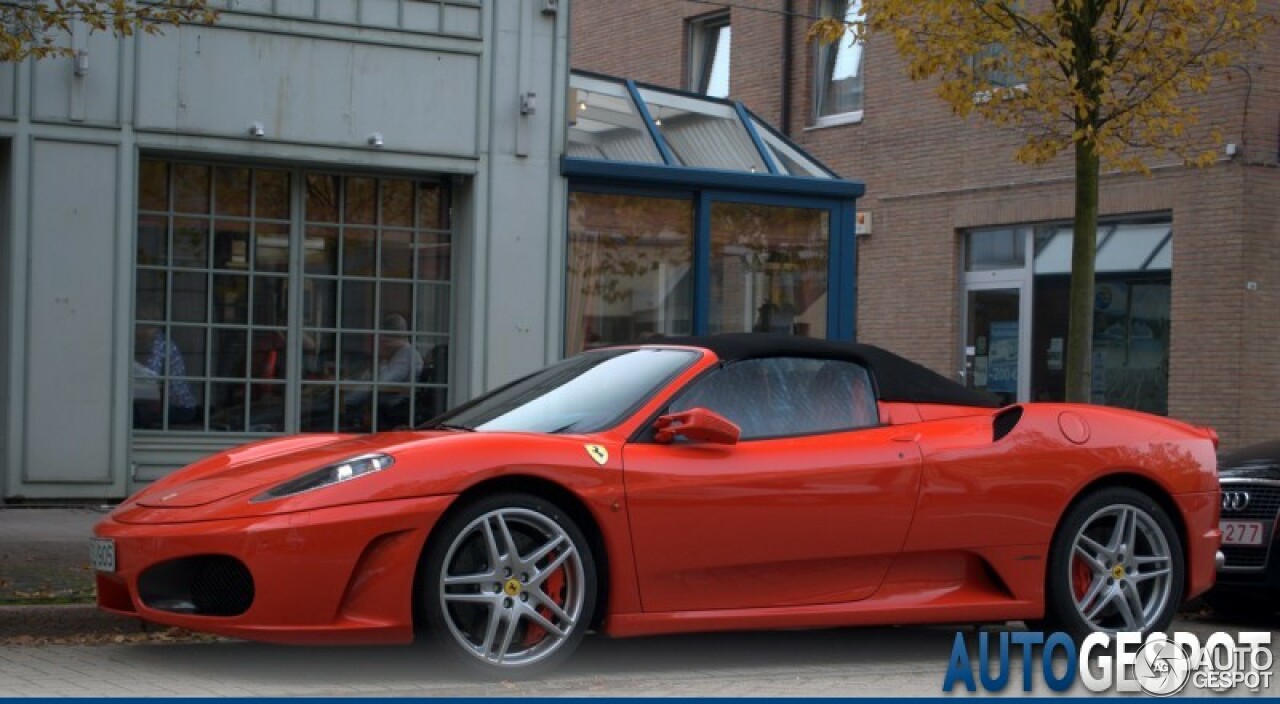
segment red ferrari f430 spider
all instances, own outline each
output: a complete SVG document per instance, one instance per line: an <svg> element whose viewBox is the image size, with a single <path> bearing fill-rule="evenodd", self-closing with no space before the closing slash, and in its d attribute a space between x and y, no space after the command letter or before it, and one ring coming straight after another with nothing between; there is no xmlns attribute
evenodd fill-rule
<svg viewBox="0 0 1280 704"><path fill-rule="evenodd" d="M1003 407L914 363L875 347L769 335L743 335L666 339L581 353L473 400L417 429L368 435L306 434L263 441L211 456L156 482L122 504L96 527L92 548L100 607L153 622L255 640L291 643L407 643L418 633L482 672L507 677L540 672L569 656L590 628L615 637L697 631L887 624L1037 620L1070 633L1161 630L1181 603L1211 587L1220 545L1214 432L1170 419L1104 407L1033 402Z"/></svg>

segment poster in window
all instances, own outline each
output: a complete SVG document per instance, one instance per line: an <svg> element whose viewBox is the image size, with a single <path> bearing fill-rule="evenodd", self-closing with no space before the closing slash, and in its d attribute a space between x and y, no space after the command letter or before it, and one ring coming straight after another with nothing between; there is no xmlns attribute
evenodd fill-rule
<svg viewBox="0 0 1280 704"><path fill-rule="evenodd" d="M987 373L987 389L993 392L1016 393L1018 360L1018 321L998 321L990 323L989 359Z"/></svg>

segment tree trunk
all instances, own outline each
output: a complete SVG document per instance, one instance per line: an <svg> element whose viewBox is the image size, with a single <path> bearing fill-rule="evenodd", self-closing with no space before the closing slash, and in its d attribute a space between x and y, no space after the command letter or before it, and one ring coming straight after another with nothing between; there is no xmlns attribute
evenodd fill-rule
<svg viewBox="0 0 1280 704"><path fill-rule="evenodd" d="M1071 277L1069 301L1069 330L1066 348L1066 387L1065 400L1069 402L1090 402L1092 379L1092 346L1095 290L1095 269L1100 159L1092 145L1082 141L1075 144L1075 203Z"/></svg>

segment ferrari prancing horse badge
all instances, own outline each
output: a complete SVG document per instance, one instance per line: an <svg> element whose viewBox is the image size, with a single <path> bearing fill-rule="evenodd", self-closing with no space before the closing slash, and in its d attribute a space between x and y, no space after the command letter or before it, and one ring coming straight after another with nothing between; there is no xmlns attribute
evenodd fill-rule
<svg viewBox="0 0 1280 704"><path fill-rule="evenodd" d="M600 445L590 444L584 446L589 456L599 465L604 465L608 460L609 454L606 448Z"/></svg>

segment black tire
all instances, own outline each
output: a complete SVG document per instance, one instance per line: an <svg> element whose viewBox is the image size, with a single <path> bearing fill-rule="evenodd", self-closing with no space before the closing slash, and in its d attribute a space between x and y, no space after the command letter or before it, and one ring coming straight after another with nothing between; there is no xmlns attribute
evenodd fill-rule
<svg viewBox="0 0 1280 704"><path fill-rule="evenodd" d="M1046 589L1046 626L1066 632L1078 640L1094 632L1141 631L1145 633L1167 629L1185 595L1185 555L1175 526L1163 508L1151 496L1132 488L1108 487L1090 493L1072 505L1059 524L1050 549ZM1135 517L1134 547L1122 540L1108 561L1108 550L1090 553L1094 545L1111 548L1122 515ZM1165 551L1164 561L1148 560ZM1076 540L1081 539L1082 554L1076 553ZM1096 561L1091 562L1086 554L1092 554ZM1141 615L1135 613L1141 605ZM1122 527L1119 532L1129 535Z"/></svg>
<svg viewBox="0 0 1280 704"><path fill-rule="evenodd" d="M432 648L454 658L470 675L487 679L525 679L553 670L573 653L590 627L596 604L598 577L590 544L569 514L552 502L530 494L501 493L479 499L451 513L434 530L422 557L418 595L420 610L425 617L425 635ZM516 547L514 560L500 526L504 523ZM446 573L453 579L475 583L443 585ZM545 556L531 559L546 548ZM559 635L549 628L561 628Z"/></svg>

